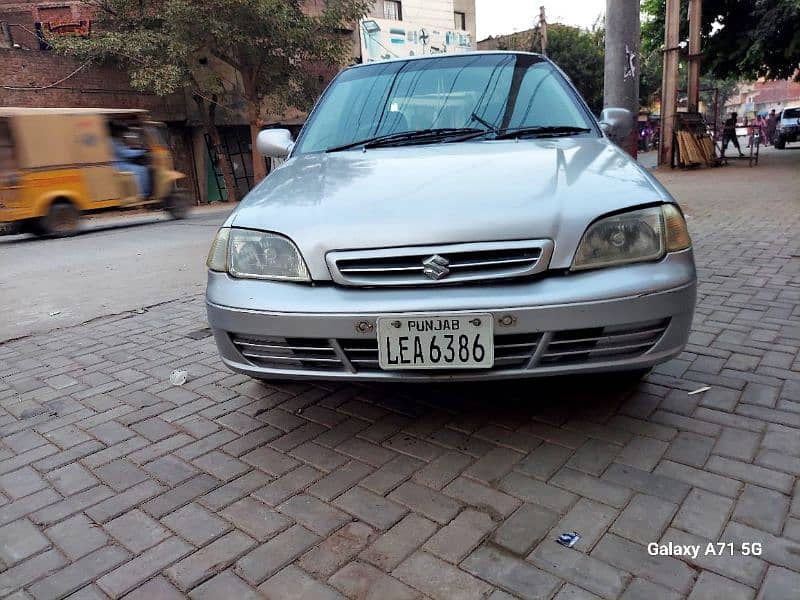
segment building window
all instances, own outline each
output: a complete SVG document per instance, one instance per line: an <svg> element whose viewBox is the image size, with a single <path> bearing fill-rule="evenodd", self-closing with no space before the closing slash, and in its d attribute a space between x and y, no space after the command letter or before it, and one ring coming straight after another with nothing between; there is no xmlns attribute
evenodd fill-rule
<svg viewBox="0 0 800 600"><path fill-rule="evenodd" d="M454 15L455 28L459 30L467 30L466 23L466 15L464 12L460 12L456 11Z"/></svg>
<svg viewBox="0 0 800 600"><path fill-rule="evenodd" d="M384 0L383 4L384 8L384 18L386 19L400 21L402 20L402 11L401 2L397 0Z"/></svg>

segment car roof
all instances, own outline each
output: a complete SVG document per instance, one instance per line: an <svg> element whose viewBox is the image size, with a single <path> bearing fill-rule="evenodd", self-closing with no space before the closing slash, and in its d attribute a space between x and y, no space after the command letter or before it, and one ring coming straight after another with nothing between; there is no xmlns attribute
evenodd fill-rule
<svg viewBox="0 0 800 600"><path fill-rule="evenodd" d="M0 117L24 116L33 115L90 115L94 114L111 115L131 115L135 114L140 115L148 112L140 109L118 109L96 108L37 108L15 107L0 107Z"/></svg>
<svg viewBox="0 0 800 600"><path fill-rule="evenodd" d="M550 60L543 55L536 53L520 51L503 51L495 50L493 51L475 51L455 53L449 53L403 57L399 57L366 63L362 63L350 66L349 69L356 69L379 63L402 62L428 59L432 60L448 58L465 55L505 55L528 56L533 56L538 57L544 60Z"/></svg>

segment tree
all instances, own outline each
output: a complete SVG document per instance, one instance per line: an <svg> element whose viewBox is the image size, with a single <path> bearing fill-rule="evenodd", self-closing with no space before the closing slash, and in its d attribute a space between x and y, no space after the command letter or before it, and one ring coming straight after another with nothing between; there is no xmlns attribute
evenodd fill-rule
<svg viewBox="0 0 800 600"><path fill-rule="evenodd" d="M703 68L706 73L719 79L764 77L771 79L800 78L800 0L703 0ZM643 54L662 48L664 40L664 30L665 0L642 0L642 11L648 17L642 26L642 42ZM688 0L681 0L681 39L687 39L687 14Z"/></svg>
<svg viewBox="0 0 800 600"><path fill-rule="evenodd" d="M547 34L548 40L547 55L568 74L593 112L598 115L603 107L604 45L604 30L599 28L588 30L561 24L548 25Z"/></svg>
<svg viewBox="0 0 800 600"><path fill-rule="evenodd" d="M288 107L308 109L320 92L324 74L345 62L352 42L346 30L365 13L371 4L369 0L327 0L323 9L316 14L305 13L300 0L98 0L89 2L98 12L97 26L89 38L61 37L52 42L58 50L77 57L115 60L128 69L132 86L136 89L164 95L187 89L198 106L204 126L219 156L224 156L215 118L219 109L243 111L251 129L254 177L257 182L267 174L263 159L257 152L255 141L268 113L277 113ZM223 160L223 174L230 198L236 193L228 162Z"/></svg>
<svg viewBox="0 0 800 600"><path fill-rule="evenodd" d="M571 79L593 112L597 114L602 110L603 100L604 44L604 31L600 27L590 30L557 23L548 25L547 30L548 43L547 56L557 64ZM536 45L535 28L499 38L496 46L501 50L541 51Z"/></svg>

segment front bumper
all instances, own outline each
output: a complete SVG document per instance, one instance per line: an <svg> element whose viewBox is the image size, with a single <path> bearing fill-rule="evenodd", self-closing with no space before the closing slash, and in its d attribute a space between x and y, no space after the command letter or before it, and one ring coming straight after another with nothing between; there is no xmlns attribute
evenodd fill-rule
<svg viewBox="0 0 800 600"><path fill-rule="evenodd" d="M237 279L218 273L209 273L207 293L208 316L223 362L234 371L261 378L431 381L504 379L583 372L596 372L647 368L680 354L687 341L695 306L696 274L691 250L667 255L662 261L578 273L554 274L539 279L486 286L389 289L346 288L330 285L315 286ZM496 364L492 369L477 371L381 371L377 365L377 341L374 326L376 317L404 313L480 313L491 313L495 319ZM268 359L247 357L243 353L255 346Z"/></svg>

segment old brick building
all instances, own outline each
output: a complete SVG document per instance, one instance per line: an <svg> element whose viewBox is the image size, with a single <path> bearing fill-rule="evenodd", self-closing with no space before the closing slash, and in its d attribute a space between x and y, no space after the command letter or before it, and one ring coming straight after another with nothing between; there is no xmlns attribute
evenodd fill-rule
<svg viewBox="0 0 800 600"><path fill-rule="evenodd" d="M127 72L113 64L84 64L50 52L41 33L88 34L91 29L91 13L80 2L45 2L10 0L0 0L0 106L51 107L138 108L149 110L156 119L166 122L178 169L187 174L186 188L197 195L198 188L193 150L193 128L188 125L185 99L182 94L165 97L133 90L130 86Z"/></svg>
<svg viewBox="0 0 800 600"><path fill-rule="evenodd" d="M0 0L0 106L55 107L142 108L150 111L154 118L167 123L177 168L188 175L186 186L202 203L226 197L220 170L209 149L194 102L185 94L176 94L165 98L131 89L127 71L114 64L84 64L53 53L44 41L47 35L70 34L92 35L92 13L87 5L77 0L52 1L32 0ZM414 33L458 39L463 51L475 48L475 0L375 0L367 18L388 23L395 31L400 27ZM234 89L224 103L230 108L216 113L226 155L236 180L237 196L241 196L253 186L250 128L245 115L234 108L242 103L240 92ZM306 117L303 112L291 110L284 113L270 115L270 124L291 127L296 131ZM353 38L352 62L373 60L365 55L360 24L354 23L348 34ZM324 6L324 0L305 0L305 10L317 14ZM321 69L321 80L329 79L336 73L329 69ZM236 74L231 73L229 79L238 85ZM430 44L430 52L441 51ZM465 35L453 36L453 30Z"/></svg>

